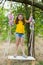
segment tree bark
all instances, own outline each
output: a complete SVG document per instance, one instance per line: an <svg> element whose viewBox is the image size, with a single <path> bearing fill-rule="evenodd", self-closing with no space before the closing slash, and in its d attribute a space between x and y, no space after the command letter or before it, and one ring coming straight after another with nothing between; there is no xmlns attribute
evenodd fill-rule
<svg viewBox="0 0 43 65"><path fill-rule="evenodd" d="M32 49L32 56L35 57L35 31L33 33L33 38ZM33 0L32 9L33 18L35 21L35 7L33 6L34 4L34 0ZM35 25L34 24L34 28L35 30Z"/></svg>
<svg viewBox="0 0 43 65"><path fill-rule="evenodd" d="M27 44L28 52L28 56L30 56L30 46L29 45L31 44L29 44L30 32L30 24L28 23L24 24L26 25L26 29L27 33L26 32L27 38ZM27 21L29 17L29 13L28 6L26 3L25 6L26 14L25 12L26 16ZM28 13L28 14L27 15L27 13Z"/></svg>

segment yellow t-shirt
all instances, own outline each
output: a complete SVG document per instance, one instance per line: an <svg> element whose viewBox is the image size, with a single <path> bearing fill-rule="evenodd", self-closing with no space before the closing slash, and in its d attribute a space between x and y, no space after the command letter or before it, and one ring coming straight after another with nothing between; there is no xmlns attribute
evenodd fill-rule
<svg viewBox="0 0 43 65"><path fill-rule="evenodd" d="M18 21L18 24L16 24L16 32L19 33L24 33L24 26L22 21Z"/></svg>

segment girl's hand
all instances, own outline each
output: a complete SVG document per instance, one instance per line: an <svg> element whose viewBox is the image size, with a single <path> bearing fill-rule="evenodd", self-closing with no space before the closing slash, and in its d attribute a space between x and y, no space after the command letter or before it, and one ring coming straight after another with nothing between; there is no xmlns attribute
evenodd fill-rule
<svg viewBox="0 0 43 65"><path fill-rule="evenodd" d="M29 20L25 20L26 23L30 23L30 21Z"/></svg>

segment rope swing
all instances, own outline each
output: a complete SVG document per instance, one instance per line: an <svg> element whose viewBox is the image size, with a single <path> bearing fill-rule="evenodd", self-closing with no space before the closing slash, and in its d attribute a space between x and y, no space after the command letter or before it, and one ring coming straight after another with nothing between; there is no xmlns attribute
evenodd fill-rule
<svg viewBox="0 0 43 65"><path fill-rule="evenodd" d="M30 45L30 55L33 56L33 42L34 30L34 22L35 24L33 17L33 6L34 0L32 0L31 12L29 20L30 20L30 32L31 30L30 35L29 43Z"/></svg>
<svg viewBox="0 0 43 65"><path fill-rule="evenodd" d="M30 36L29 42L30 50L30 55L33 56L33 42L34 30L34 22L35 24L33 17L33 6L34 0L32 0L31 12L29 20L30 22L30 31L31 29ZM9 29L8 34L9 40L8 38L9 42L10 45L11 40L11 28L13 24L13 22L14 16L11 14L10 16L9 14L9 18L8 16L9 20L11 19L11 22L10 20L9 23ZM10 8L10 12L12 13L12 9L11 11L12 4L12 0L11 1Z"/></svg>
<svg viewBox="0 0 43 65"><path fill-rule="evenodd" d="M10 44L11 40L11 28L13 24L14 15L13 17L11 6L12 8L12 0L11 0L10 7L9 13L10 12L8 16L9 22L8 21L9 27L8 36L9 40L8 38Z"/></svg>

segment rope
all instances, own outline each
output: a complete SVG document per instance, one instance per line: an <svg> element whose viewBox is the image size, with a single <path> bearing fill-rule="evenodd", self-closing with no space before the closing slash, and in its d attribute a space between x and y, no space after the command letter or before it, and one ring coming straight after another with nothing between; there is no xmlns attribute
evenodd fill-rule
<svg viewBox="0 0 43 65"><path fill-rule="evenodd" d="M11 22L9 22L9 30L8 34L9 38L9 44L11 41ZM10 5L10 9L11 11L12 4L12 0L11 1Z"/></svg>
<svg viewBox="0 0 43 65"><path fill-rule="evenodd" d="M32 55L33 51L33 40L34 28L33 30L34 26L33 19L30 24L31 24L30 27L31 27L30 31L31 29L30 38L29 42L31 47L30 49L30 53L32 57L33 53ZM34 0L32 0L32 3L31 12L32 20L33 18L33 6ZM32 29L32 27L33 27L33 28Z"/></svg>
<svg viewBox="0 0 43 65"><path fill-rule="evenodd" d="M32 17L33 15L33 8L34 0L32 0L32 4L31 9Z"/></svg>
<svg viewBox="0 0 43 65"><path fill-rule="evenodd" d="M11 1L10 5L10 9L11 11L12 4L12 0Z"/></svg>

